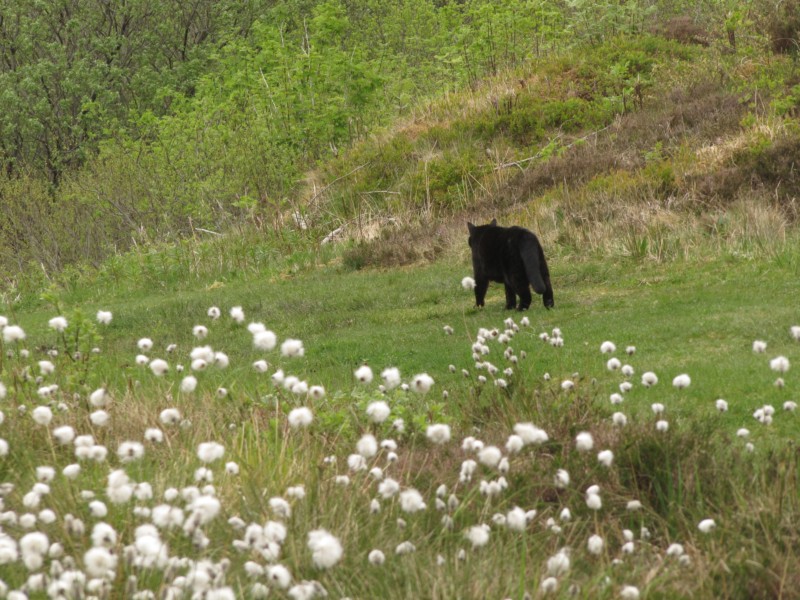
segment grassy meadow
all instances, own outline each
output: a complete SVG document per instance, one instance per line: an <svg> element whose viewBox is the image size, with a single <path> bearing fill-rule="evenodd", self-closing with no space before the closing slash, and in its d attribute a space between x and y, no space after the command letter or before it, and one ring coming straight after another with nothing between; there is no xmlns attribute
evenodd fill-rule
<svg viewBox="0 0 800 600"><path fill-rule="evenodd" d="M27 333L25 340L5 343L2 435L9 449L0 466L4 483L2 525L6 540L18 540L21 561L1 559L0 577L9 588L44 597L47 586L79 587L95 597L332 597L336 598L711 597L797 597L797 418L783 403L795 399L793 370L780 374L770 369L770 360L782 354L794 363L800 347L789 332L799 321L795 306L797 255L789 251L769 259L716 256L661 264L621 258L612 261L551 258L557 308L548 312L537 301L527 313L506 312L501 286L491 286L486 308L478 311L460 279L471 272L467 254L460 246L433 264L380 270L349 270L334 250L275 260L231 276L212 270L188 278L169 275L174 263L164 259L160 286L153 285L154 270L64 286L5 313ZM53 431L66 424L108 451L77 456L74 441L62 445ZM41 568L27 568L25 536L38 530L46 535ZM192 349L207 345L228 355L228 367L192 365ZM548 435L519 447L508 439L518 423L531 423ZM278 337L274 350L256 349L249 323L261 323ZM378 388L385 367L397 367L408 390ZM303 340L304 356L282 356L279 345L288 338ZM272 380L278 370L308 384L292 392ZM221 443L225 457L204 464L203 442ZM304 405L314 414L310 425L294 427L290 412ZM336 537L315 550L309 546L309 532L322 528ZM166 359L170 370L159 377L136 356ZM94 542L91 533L99 522L116 531L113 541ZM428 393L415 392L413 377L425 372L435 381ZM776 409L769 425L756 420L752 413L768 404ZM117 449L127 440L144 444L134 460ZM432 441L427 427L447 424L451 435ZM575 436L591 432L594 448L579 452ZM369 364L375 380L360 384L353 371ZM606 366L612 356L633 369L627 376ZM173 407L181 413L175 424L165 424L159 414ZM51 407L53 419L38 425L37 406ZM60 315L70 323L60 334L47 323ZM679 373L692 377L685 390L672 386ZM92 405L92 393L102 387L108 392L104 402ZM99 309L114 314L109 325L94 320ZM240 305L246 318L237 324L228 312ZM597 461L602 450L614 453L609 467ZM643 386L642 374L655 372L658 384ZM555 484L558 469L569 472L569 484ZM717 526L706 534L697 528L705 518ZM604 340L616 343L616 352L600 353ZM198 324L209 330L202 341L192 334ZM754 340L766 341L766 353L754 353ZM476 362L473 343L489 348ZM599 510L588 508L592 494L602 499ZM198 384L191 392L183 383L190 373ZM154 342L147 352L136 345L143 337ZM511 329L507 345L492 337ZM562 346L552 344L555 327L561 330ZM717 410L716 399L727 399L728 411ZM221 310L218 320L207 315L213 305ZM261 359L269 363L263 373L253 367ZM389 416L373 405L386 401ZM324 398L310 392L323 385ZM465 437L479 445L464 449Z"/></svg>
<svg viewBox="0 0 800 600"><path fill-rule="evenodd" d="M141 3L67 3L61 11L17 0L0 20L0 126L0 423L0 598L212 600L239 598L425 599L642 598L800 599L800 504L797 401L800 170L799 3L646 0L619 2L292 0L197 0L188 11ZM465 223L495 219L535 230L548 256L556 307L546 311L537 296L526 313L505 311L502 287L493 283L482 311L463 280L472 274Z"/></svg>

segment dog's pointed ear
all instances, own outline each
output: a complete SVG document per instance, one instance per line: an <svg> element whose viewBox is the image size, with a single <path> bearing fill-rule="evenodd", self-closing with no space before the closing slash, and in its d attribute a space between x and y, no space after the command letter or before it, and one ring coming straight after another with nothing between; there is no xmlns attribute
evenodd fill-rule
<svg viewBox="0 0 800 600"><path fill-rule="evenodd" d="M491 221L490 225L495 226L497 225L497 221L496 218Z"/></svg>
<svg viewBox="0 0 800 600"><path fill-rule="evenodd" d="M467 223L468 231L471 235L473 233L475 229L475 225L470 222Z"/></svg>

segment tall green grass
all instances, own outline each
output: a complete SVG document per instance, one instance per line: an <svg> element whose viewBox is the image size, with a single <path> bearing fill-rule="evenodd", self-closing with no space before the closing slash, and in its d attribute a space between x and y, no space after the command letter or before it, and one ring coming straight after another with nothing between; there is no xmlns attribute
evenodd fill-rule
<svg viewBox="0 0 800 600"><path fill-rule="evenodd" d="M224 523L229 516L262 522L271 514L268 499L299 483L305 484L306 499L296 501L281 559L297 579L318 579L333 597L515 597L538 593L547 558L568 545L573 567L560 581L557 594L612 598L628 583L652 597L793 597L798 538L791 525L797 515L797 464L792 442L798 430L796 414L780 410L794 395L794 371L784 374L785 388L777 388L768 360L781 353L795 363L799 346L788 334L797 319L794 301L795 259L760 261L721 256L660 264L631 260L570 262L555 254L551 262L557 306L550 312L535 304L510 344L521 359L502 390L485 371L476 370L470 349L480 327L505 329L504 319L521 317L503 310L502 290L492 286L485 310L473 309L474 298L458 284L470 269L463 253L437 263L411 269L352 271L318 256L317 268L246 270L220 284L216 273L199 273L195 280L169 276L158 281L136 273L109 287L103 278L58 290L39 302L27 301L4 311L26 329L29 358L9 344L0 377L9 389L2 432L12 451L2 461L2 480L17 484L5 500L5 509L23 512L22 497L34 482L33 468L47 463L59 470L76 459L29 416L34 405L64 403L53 420L92 435L110 450L106 464L85 463L77 483L58 475L41 503L57 512L56 525L42 526L52 540L59 539L67 512L94 523L79 490L91 490L104 499L107 473L119 465L114 453L121 440L142 438L145 427L160 426L158 412L177 406L190 425L165 429L165 443L147 445L144 459L123 467L135 481L150 481L157 499L138 504L153 507L167 488L193 485L197 444L213 439L225 444L225 458L241 465L238 477L211 465L224 513L205 529L213 545L206 551L194 547L180 530L162 533L176 556L233 560L226 582L242 597L250 592L242 563L259 557L234 551L230 543L242 535ZM551 441L510 456L509 489L493 500L479 494L478 481L498 478L498 472L480 466L472 483L459 483L460 441L467 434L503 448L515 422L532 421L547 431ZM373 463L402 484L420 489L429 509L413 515L403 513L395 500L381 500L381 512L369 514L377 483L368 474L348 472L346 460L362 433L398 439L398 462L387 466L384 451ZM226 312L236 305L279 335L303 339L307 356L295 360L255 350L245 326L233 324ZM427 396L357 384L351 372L362 364L399 367L405 378L427 371L437 383ZM539 511L523 535L493 524L488 546L472 550L464 531L516 506ZM333 532L345 546L343 562L325 573L311 566L305 532L321 526ZM231 367L198 372L198 391L182 393L179 384L189 370L188 350L203 343L230 355ZM608 370L599 344L608 339L617 343L617 356L634 367L633 388L618 407L608 401L624 377ZM278 368L326 388L326 398L314 402L273 386L268 376ZM103 384L112 393L110 427L90 425L87 394ZM171 371L160 379L134 362L137 339L147 336L156 342L149 356L169 359ZM133 517L130 505L110 505L107 518L127 544L144 517ZM442 482L459 498L451 530L442 528L433 493ZM296 432L286 424L288 411L309 402L316 418L310 429ZM454 440L440 448L425 440L425 427L431 423L450 423ZM393 409L389 423L369 424L365 406L381 398ZM140 586L163 592L172 575L138 572ZM0 577L13 587L22 585L27 576L19 564L0 565ZM57 347L56 373L37 383L38 360ZM576 453L573 438L580 430L594 433L595 451ZM585 507L584 492L599 483L604 507L596 513ZM47 319L61 313L71 321L64 338L47 328ZM751 414L766 403L778 409L772 425L759 424ZM691 562L684 566L664 552L671 542L682 542ZM665 404L669 431L656 432L652 402ZM89 535L69 539L66 550L81 563ZM586 552L586 539L594 533L606 539L605 550L598 556ZM387 552L385 567L369 566L365 555L375 547ZM568 469L573 481L562 491L552 483L556 468ZM611 469L598 464L595 453L609 447L616 454ZM83 359L71 359L79 310L86 318L77 337ZM644 370L655 370L661 381L649 390L638 382ZM557 349L539 338L559 327L565 344ZM52 400L39 399L37 388L52 381L60 386ZM622 555L623 529L634 531L635 553ZM132 569L121 564L111 582L120 591ZM90 323L98 308L114 312L109 326ZM674 390L670 380L680 372L692 375L691 386ZM492 341L488 359L505 369L501 346ZM718 522L715 532L701 535L696 524L709 516ZM207 340L194 340L191 327L202 322L210 328ZM409 539L417 553L396 557L394 547ZM262 356L270 362L269 374L255 373L251 363ZM627 427L614 427L610 415L619 409L629 417ZM205 314L212 304L221 307L224 317L213 323ZM753 354L753 339L768 341L767 354ZM728 399L730 410L720 415L713 404L718 397ZM391 418L404 417L406 433L392 431ZM640 513L624 509L632 498L643 502ZM26 531L8 523L3 528L17 538ZM558 520L563 507L572 509L572 521ZM747 441L735 435L740 426L752 430ZM556 534L546 522L552 516L561 529ZM346 474L351 480L346 488L334 476ZM220 385L229 389L226 398L216 397ZM626 345L636 345L635 355L624 355ZM567 379L575 385L569 393L561 388Z"/></svg>

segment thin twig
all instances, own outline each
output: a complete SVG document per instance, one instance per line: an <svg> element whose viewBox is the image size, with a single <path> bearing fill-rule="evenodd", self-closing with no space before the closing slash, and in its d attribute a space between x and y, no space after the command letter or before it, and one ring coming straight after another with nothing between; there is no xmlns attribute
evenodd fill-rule
<svg viewBox="0 0 800 600"><path fill-rule="evenodd" d="M532 161L542 156L542 155L552 142L563 136L560 135L555 138L546 146L535 155L527 158L502 164L494 168L494 171L496 171L513 166L518 166L522 171L522 164ZM600 133L611 127L611 124L601 129L590 133L573 141L569 144L563 147L563 149L568 149L576 144Z"/></svg>
<svg viewBox="0 0 800 600"><path fill-rule="evenodd" d="M335 184L341 180L346 178L363 168L369 164L369 162L362 164L349 172L333 180L332 182L320 189L321 190L313 195L308 201L309 204L313 202L326 191Z"/></svg>

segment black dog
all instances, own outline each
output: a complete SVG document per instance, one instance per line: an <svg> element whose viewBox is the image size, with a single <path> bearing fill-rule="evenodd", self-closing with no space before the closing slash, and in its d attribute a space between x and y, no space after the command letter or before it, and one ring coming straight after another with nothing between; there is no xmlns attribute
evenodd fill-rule
<svg viewBox="0 0 800 600"><path fill-rule="evenodd" d="M474 274L476 305L483 308L489 281L504 283L506 298L506 309L526 310L530 307L532 296L528 286L532 286L536 293L542 295L544 306L549 309L554 306L553 292L548 267L541 244L535 234L528 230L517 226L508 228L497 226L495 219L490 224L478 226L468 223L469 237L469 244L471 248ZM517 305L517 295L521 299Z"/></svg>

